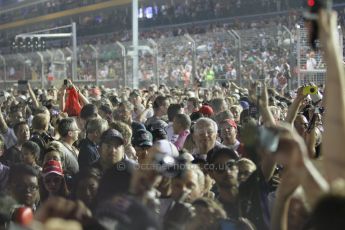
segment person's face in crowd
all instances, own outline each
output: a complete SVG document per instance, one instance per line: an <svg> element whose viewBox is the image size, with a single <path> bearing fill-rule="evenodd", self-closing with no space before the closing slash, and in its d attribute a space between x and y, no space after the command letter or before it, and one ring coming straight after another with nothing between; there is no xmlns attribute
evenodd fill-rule
<svg viewBox="0 0 345 230"><path fill-rule="evenodd" d="M232 126L226 122L222 122L220 125L220 135L223 141L226 140L232 141L236 140L237 132L236 128Z"/></svg>
<svg viewBox="0 0 345 230"><path fill-rule="evenodd" d="M294 125L297 131L300 136L304 137L305 134L308 127L308 122L304 115L298 115L295 120Z"/></svg>
<svg viewBox="0 0 345 230"><path fill-rule="evenodd" d="M24 118L23 114L21 110L16 110L18 111L11 112L9 115L9 124L12 124L13 125L20 120L23 120Z"/></svg>
<svg viewBox="0 0 345 230"><path fill-rule="evenodd" d="M167 113L168 108L170 104L170 101L169 100L165 100L161 106L160 105L160 110L161 114L166 115Z"/></svg>
<svg viewBox="0 0 345 230"><path fill-rule="evenodd" d="M30 138L30 130L28 125L26 124L22 124L24 125L20 125L16 134L17 139L19 143L22 143L29 140Z"/></svg>
<svg viewBox="0 0 345 230"><path fill-rule="evenodd" d="M172 193L171 195L174 200L178 200L182 198L180 197L186 196L184 201L188 202L192 202L196 199L202 196L202 188L200 188L200 186L198 182L198 177L196 173L190 170L189 170L181 177L183 178L174 178L172 181Z"/></svg>
<svg viewBox="0 0 345 230"><path fill-rule="evenodd" d="M139 164L142 164L147 157L148 153L148 151L150 147L148 146L142 147L136 146L134 147L135 149Z"/></svg>
<svg viewBox="0 0 345 230"><path fill-rule="evenodd" d="M255 167L253 165L245 163L243 163L238 166L238 179L239 183L242 183L246 181L249 177L255 170Z"/></svg>
<svg viewBox="0 0 345 230"><path fill-rule="evenodd" d="M101 161L106 165L112 165L124 159L124 146L116 142L103 142L101 145L100 151Z"/></svg>
<svg viewBox="0 0 345 230"><path fill-rule="evenodd" d="M52 173L43 178L44 187L49 193L50 194L55 195L53 194L58 194L59 191L61 186L62 186L63 181L63 177L59 175L55 174Z"/></svg>
<svg viewBox="0 0 345 230"><path fill-rule="evenodd" d="M195 127L193 137L195 144L199 150L206 150L208 151L213 148L216 142L217 134L217 132L213 126L213 125L207 122L203 122L205 123L200 123Z"/></svg>
<svg viewBox="0 0 345 230"><path fill-rule="evenodd" d="M140 105L142 102L142 100L140 96L133 96L130 98L130 102L134 105Z"/></svg>
<svg viewBox="0 0 345 230"><path fill-rule="evenodd" d="M211 177L215 180L217 185L221 188L231 188L235 186L238 186L238 168L236 164L231 158L225 155L222 155L217 158L213 164L214 164L214 170L211 170L210 173Z"/></svg>
<svg viewBox="0 0 345 230"><path fill-rule="evenodd" d="M238 122L240 121L240 109L236 107L232 107L230 110L232 113L235 121Z"/></svg>
<svg viewBox="0 0 345 230"><path fill-rule="evenodd" d="M209 90L205 90L204 93L204 100L208 101L211 100L212 95L210 91Z"/></svg>
<svg viewBox="0 0 345 230"><path fill-rule="evenodd" d="M119 106L116 112L117 115L119 120L124 122L127 123L131 120L132 113L133 112L129 110L129 109L124 106Z"/></svg>
<svg viewBox="0 0 345 230"><path fill-rule="evenodd" d="M56 151L51 151L49 152L44 155L43 164L43 165L47 162L51 160L57 161L61 163L62 166L62 161L60 153Z"/></svg>
<svg viewBox="0 0 345 230"><path fill-rule="evenodd" d="M35 204L36 204L39 198L39 190L38 181L37 177L30 175L25 175L25 174L20 177L17 178L17 179L12 186L12 194L19 204L23 204L27 206L31 207Z"/></svg>
<svg viewBox="0 0 345 230"><path fill-rule="evenodd" d="M85 178L78 183L78 185L76 193L77 199L79 199L85 203L88 207L92 206L95 200L95 199L99 185L99 181L94 178Z"/></svg>
<svg viewBox="0 0 345 230"><path fill-rule="evenodd" d="M196 109L194 105L193 106L193 102L189 101L187 101L186 109L187 109L188 114L189 114L193 113Z"/></svg>
<svg viewBox="0 0 345 230"><path fill-rule="evenodd" d="M181 127L177 120L174 118L173 121L173 126L172 124L174 134L179 134L182 128Z"/></svg>
<svg viewBox="0 0 345 230"><path fill-rule="evenodd" d="M21 150L22 158L24 163L30 165L34 165L36 163L36 159L35 158L34 153L33 153L29 150L25 148L22 148Z"/></svg>
<svg viewBox="0 0 345 230"><path fill-rule="evenodd" d="M80 130L76 122L73 122L71 126L71 131L70 129L69 134L75 143L76 140L77 141L79 136Z"/></svg>
<svg viewBox="0 0 345 230"><path fill-rule="evenodd" d="M218 90L214 90L216 91L213 91L213 98L219 98L223 97L222 92Z"/></svg>

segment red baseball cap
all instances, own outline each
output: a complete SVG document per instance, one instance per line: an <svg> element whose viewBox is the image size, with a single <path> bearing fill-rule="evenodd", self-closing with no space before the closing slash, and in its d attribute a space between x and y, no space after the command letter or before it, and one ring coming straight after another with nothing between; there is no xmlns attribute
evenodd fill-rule
<svg viewBox="0 0 345 230"><path fill-rule="evenodd" d="M211 106L207 105L203 105L199 110L199 112L208 117L212 116L214 113L214 112Z"/></svg>
<svg viewBox="0 0 345 230"><path fill-rule="evenodd" d="M62 176L64 175L63 170L61 166L60 162L53 160L49 160L51 161L46 162L43 167L42 173L43 177L45 177L50 174L56 174Z"/></svg>
<svg viewBox="0 0 345 230"><path fill-rule="evenodd" d="M237 129L237 125L235 121L231 119L226 119L222 122L224 122Z"/></svg>

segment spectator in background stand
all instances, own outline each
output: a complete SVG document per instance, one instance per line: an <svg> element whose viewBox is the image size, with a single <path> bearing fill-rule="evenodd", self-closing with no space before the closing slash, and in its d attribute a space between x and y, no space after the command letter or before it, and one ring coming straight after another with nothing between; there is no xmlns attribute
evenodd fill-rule
<svg viewBox="0 0 345 230"><path fill-rule="evenodd" d="M312 70L316 69L317 65L317 63L315 57L315 53L313 52L309 52L311 53L307 54L306 69L308 70Z"/></svg>

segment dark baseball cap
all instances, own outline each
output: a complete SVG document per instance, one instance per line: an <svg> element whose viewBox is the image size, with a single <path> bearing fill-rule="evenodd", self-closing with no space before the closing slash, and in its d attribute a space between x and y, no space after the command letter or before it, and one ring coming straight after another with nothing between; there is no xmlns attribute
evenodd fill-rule
<svg viewBox="0 0 345 230"><path fill-rule="evenodd" d="M161 120L158 120L154 121L150 124L148 125L147 129L152 132L152 131L160 129L164 130L168 125L165 121Z"/></svg>
<svg viewBox="0 0 345 230"><path fill-rule="evenodd" d="M104 131L101 136L101 143L108 142L106 143L112 142L116 142L121 144L119 145L123 145L124 144L124 140L122 134L118 131L115 129L109 129L105 131Z"/></svg>
<svg viewBox="0 0 345 230"><path fill-rule="evenodd" d="M133 146L144 147L151 147L153 144L153 139L152 135L149 131L145 130L142 129L135 132L133 136L132 141Z"/></svg>
<svg viewBox="0 0 345 230"><path fill-rule="evenodd" d="M213 151L208 152L206 161L210 164L214 163L218 157L223 156L227 156L231 159L236 161L239 160L239 156L238 155L235 151L227 147L223 147L223 146L218 148Z"/></svg>

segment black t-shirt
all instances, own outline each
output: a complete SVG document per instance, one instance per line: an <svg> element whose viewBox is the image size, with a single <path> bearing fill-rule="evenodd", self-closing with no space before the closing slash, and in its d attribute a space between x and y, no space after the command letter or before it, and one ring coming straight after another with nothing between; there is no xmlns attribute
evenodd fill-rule
<svg viewBox="0 0 345 230"><path fill-rule="evenodd" d="M247 218L255 225L258 230L264 230L269 229L270 223L270 214L268 204L268 195L270 191L269 185L266 181L260 168L259 168L248 178L246 182L242 183L239 188L239 194L240 216Z"/></svg>

